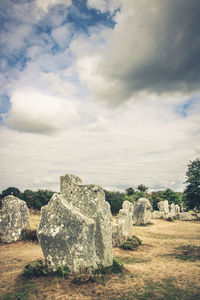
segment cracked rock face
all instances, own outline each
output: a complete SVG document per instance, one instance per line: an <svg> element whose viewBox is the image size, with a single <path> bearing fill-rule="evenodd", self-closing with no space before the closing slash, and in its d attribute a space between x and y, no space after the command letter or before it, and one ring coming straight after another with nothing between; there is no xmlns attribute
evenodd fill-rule
<svg viewBox="0 0 200 300"><path fill-rule="evenodd" d="M127 240L127 239L132 237L133 235L133 213L134 207L132 203L128 201L124 201L123 204L122 208L117 216L117 218L116 223L112 225L112 236L113 246L119 246Z"/></svg>
<svg viewBox="0 0 200 300"><path fill-rule="evenodd" d="M149 200L145 198L141 198L139 199L138 199L135 206L134 207L134 224L137 225L145 225L150 223L151 222L152 212L152 207Z"/></svg>
<svg viewBox="0 0 200 300"><path fill-rule="evenodd" d="M0 218L0 231L1 239L3 243L10 243L15 242L21 239L21 233L22 229L30 229L29 211L25 201L13 196L14 195L10 195L2 199L2 206Z"/></svg>
<svg viewBox="0 0 200 300"><path fill-rule="evenodd" d="M109 203L105 201L104 191L101 187L94 185L82 185L81 179L70 174L61 177L60 195L54 194L52 198L48 204L42 208L42 215L38 231L38 235L45 258L50 269L55 269L59 266L68 266L71 272L79 272L86 268L97 268L99 264L106 266L112 265L113 261L112 253L111 216Z"/></svg>

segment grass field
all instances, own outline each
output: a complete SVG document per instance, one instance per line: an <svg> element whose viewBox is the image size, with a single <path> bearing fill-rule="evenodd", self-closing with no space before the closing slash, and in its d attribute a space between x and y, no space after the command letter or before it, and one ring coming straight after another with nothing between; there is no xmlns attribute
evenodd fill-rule
<svg viewBox="0 0 200 300"><path fill-rule="evenodd" d="M161 220L153 220L153 224L145 227L134 226L134 234L140 238L143 242L137 251L127 251L117 248L113 248L114 257L125 265L125 270L122 274L116 275L107 275L102 279L98 281L81 284L74 284L68 279L53 277L47 278L41 277L29 279L22 276L22 272L25 265L37 259L43 259L42 252L38 243L21 242L7 245L0 245L0 299L60 299L85 299L89 300L112 299L141 299L164 299L171 300L175 299L186 300L192 299L196 300L200 299L200 222L180 222L182 221L169 222ZM34 230L39 222L39 216L31 214L31 225Z"/></svg>

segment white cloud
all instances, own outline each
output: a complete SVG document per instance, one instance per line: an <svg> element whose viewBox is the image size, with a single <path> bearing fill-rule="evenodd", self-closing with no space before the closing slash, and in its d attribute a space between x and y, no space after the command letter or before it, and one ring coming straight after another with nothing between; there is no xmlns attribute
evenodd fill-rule
<svg viewBox="0 0 200 300"><path fill-rule="evenodd" d="M59 176L66 173L73 173L83 178L85 183L95 183L105 187L136 186L142 183L153 189L170 187L176 190L182 190L187 165L190 159L196 159L197 151L200 147L199 140L199 134L193 135L198 130L197 117L199 113L196 105L196 112L184 117L175 113L174 108L168 101L159 102L153 98L144 102L131 102L114 109L106 109L97 104L90 102L79 103L80 121L62 131L58 131L56 135L44 135L24 133L2 128L1 133L0 162L2 171L5 174L1 183L2 188L12 184L23 188L37 188L46 186L48 188L59 189ZM55 126L58 119L63 118L58 108L56 114L52 105L53 112L39 113L40 117L49 124L50 118ZM24 117L25 111L21 112L17 111L16 115ZM50 100L43 100L46 108ZM28 123L32 117L28 112ZM38 112L39 108L31 110ZM34 177L39 182L33 182ZM176 102L182 102L178 98ZM61 108L65 110L63 103Z"/></svg>
<svg viewBox="0 0 200 300"><path fill-rule="evenodd" d="M89 8L93 8L98 10L102 12L103 13L107 11L110 11L112 13L121 6L122 0L87 0L87 4Z"/></svg>
<svg viewBox="0 0 200 300"><path fill-rule="evenodd" d="M199 16L198 18L199 2L194 0L192 4L186 0L164 1L150 0L147 5L146 0L134 1L123 1L121 8L115 19L117 23L112 31L109 31L109 37L104 35L104 49L99 49L99 58L97 64L92 66L91 76L84 79L94 97L101 100L116 104L129 99L137 93L143 91L148 91L159 94L168 92L170 90L175 93L182 91L183 94L189 91L199 91L200 65L197 59L200 45L198 28ZM107 1L91 1L92 4L100 9L105 10ZM104 83L98 85L98 82Z"/></svg>
<svg viewBox="0 0 200 300"><path fill-rule="evenodd" d="M160 81L157 76L156 67L164 66L161 62L169 63L169 71L173 63L175 67L181 62L176 55L167 56L165 40L169 34L169 50L173 48L175 42L182 37L173 20L171 27L178 30L173 44L171 30L167 30L170 23L166 21L171 15L169 5L180 4L179 0L161 2L150 0L146 6L146 0L121 1L121 9L115 17L116 24L113 29L100 25L89 28L88 35L75 32L73 27L61 24L68 13L61 15L58 7L49 11L56 4L70 5L72 1L43 1L31 2L28 7L17 5L15 19L22 21L21 33L17 25L7 27L7 34L2 36L8 50L25 48L29 59L24 69L16 65L1 78L1 90L11 96L11 110L4 116L5 124L0 127L1 143L0 147L1 187L16 186L20 188L39 188L44 187L58 190L60 174L73 173L83 178L84 182L97 184L116 188L120 185L133 186L143 183L151 188L170 187L176 190L183 187L187 163L200 153L199 118L200 108L197 100L191 106L187 107L188 100L195 94L194 90L185 92L184 84L174 94L171 84L170 72L161 72ZM103 12L112 12L119 6L118 1L90 1L88 5ZM51 25L51 33L35 33L33 29L38 17L42 27ZM56 42L62 48L59 53L52 53ZM180 47L180 56L184 52L187 59L188 48ZM189 43L193 55L196 43ZM194 65L194 75L198 67L198 59ZM102 102L112 104L112 108L102 104ZM168 76L167 81L162 78L163 74ZM4 61L2 65L5 70L7 67ZM37 16L35 9L34 3L37 4ZM69 40L73 32L73 42ZM173 78L175 84L177 78ZM148 80L152 80L150 85Z"/></svg>
<svg viewBox="0 0 200 300"><path fill-rule="evenodd" d="M58 27L54 29L53 30L51 34L54 39L59 46L63 48L64 47L66 47L67 43L68 45L71 37L71 32L72 30L69 25L64 25L59 27Z"/></svg>
<svg viewBox="0 0 200 300"><path fill-rule="evenodd" d="M11 98L11 108L5 119L6 124L11 128L19 131L36 133L47 134L57 131L62 130L68 126L72 122L76 121L78 115L74 104L68 100L61 98L43 94L33 91L26 90L26 91L15 92Z"/></svg>
<svg viewBox="0 0 200 300"><path fill-rule="evenodd" d="M35 0L35 3L37 7L45 11L46 12L52 7L56 5L60 5L61 4L67 6L65 7L69 7L72 3L72 1L70 0L41 0L43 1L39 0Z"/></svg>

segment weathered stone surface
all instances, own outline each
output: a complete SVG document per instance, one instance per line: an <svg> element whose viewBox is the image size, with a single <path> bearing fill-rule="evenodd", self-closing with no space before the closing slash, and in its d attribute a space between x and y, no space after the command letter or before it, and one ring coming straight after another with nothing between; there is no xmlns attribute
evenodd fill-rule
<svg viewBox="0 0 200 300"><path fill-rule="evenodd" d="M174 214L170 213L166 215L165 214L165 219L168 221L173 221L175 216Z"/></svg>
<svg viewBox="0 0 200 300"><path fill-rule="evenodd" d="M175 205L175 214L178 215L180 214L180 206L179 205Z"/></svg>
<svg viewBox="0 0 200 300"><path fill-rule="evenodd" d="M152 211L152 207L148 199L144 198L139 198L141 199L138 199L135 206L134 207L134 215L133 220L134 218L134 224L137 225L145 225L150 223L151 221Z"/></svg>
<svg viewBox="0 0 200 300"><path fill-rule="evenodd" d="M179 214L179 219L182 221L190 221L195 220L195 219L194 215L193 217L191 213L187 212L183 212Z"/></svg>
<svg viewBox="0 0 200 300"><path fill-rule="evenodd" d="M167 200L162 201L158 202L157 206L158 206L159 211L165 212L164 213L165 215L169 214L169 205Z"/></svg>
<svg viewBox="0 0 200 300"><path fill-rule="evenodd" d="M61 177L61 182L60 195L56 194L54 195L48 205L42 208L42 214L41 221L39 226L38 235L45 258L50 268L54 269L59 265L63 266L67 264L72 272L78 272L85 268L96 268L99 263L105 266L112 265L113 260L112 251L112 217L109 203L105 201L105 194L101 187L94 185L82 185L81 179L73 175L68 174Z"/></svg>
<svg viewBox="0 0 200 300"><path fill-rule="evenodd" d="M175 206L173 202L169 207L169 211L171 215L172 214L174 217L175 213Z"/></svg>
<svg viewBox="0 0 200 300"><path fill-rule="evenodd" d="M3 243L9 243L18 241L21 237L21 233L22 229L30 229L29 211L25 201L13 196L14 195L10 195L2 199L2 206L0 218L0 231L1 239Z"/></svg>
<svg viewBox="0 0 200 300"><path fill-rule="evenodd" d="M155 210L152 212L152 219L164 219L165 215L164 212Z"/></svg>
<svg viewBox="0 0 200 300"><path fill-rule="evenodd" d="M117 216L117 218L116 223L113 223L112 228L112 236L113 246L119 246L129 238L133 236L133 214L134 206L131 202L127 201L124 201L123 204L122 208Z"/></svg>

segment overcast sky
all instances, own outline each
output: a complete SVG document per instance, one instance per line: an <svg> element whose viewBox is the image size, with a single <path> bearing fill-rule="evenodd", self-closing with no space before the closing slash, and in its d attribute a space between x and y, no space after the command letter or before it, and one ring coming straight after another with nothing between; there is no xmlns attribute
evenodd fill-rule
<svg viewBox="0 0 200 300"><path fill-rule="evenodd" d="M185 174L189 162L200 155L200 9L199 0L27 0L0 0L0 140L0 191L10 186L15 186L22 190L45 188L59 191L59 177L67 173L71 173L81 177L84 183L94 183L110 189L135 187L139 184L145 184L152 190L169 188L180 191L184 188Z"/></svg>

